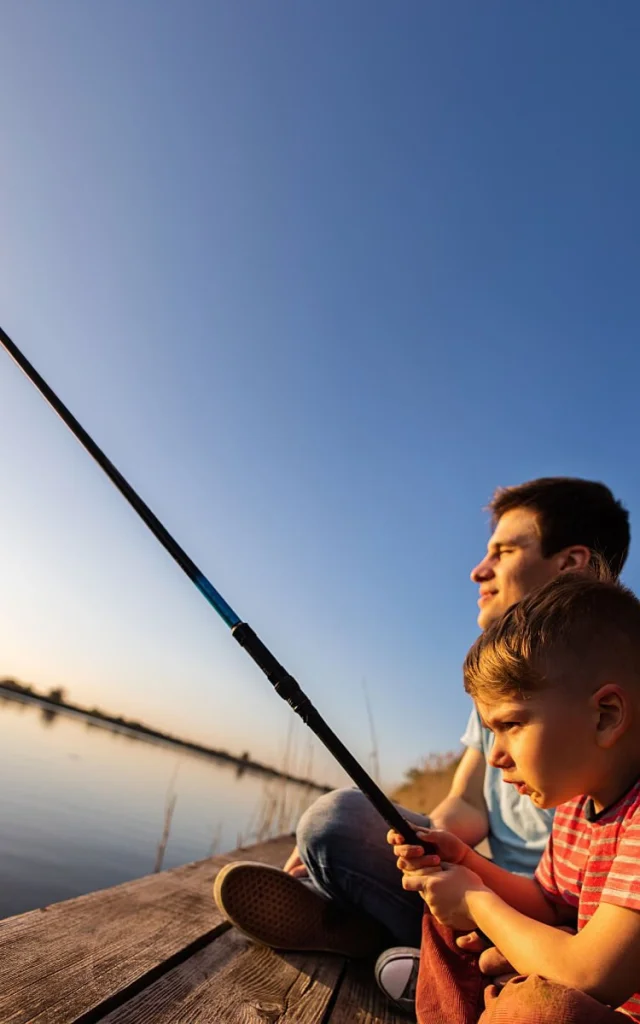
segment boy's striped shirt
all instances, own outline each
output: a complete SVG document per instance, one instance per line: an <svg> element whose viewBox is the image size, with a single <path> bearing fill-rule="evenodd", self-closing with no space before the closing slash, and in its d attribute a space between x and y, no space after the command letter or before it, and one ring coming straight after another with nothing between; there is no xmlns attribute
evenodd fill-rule
<svg viewBox="0 0 640 1024"><path fill-rule="evenodd" d="M601 902L640 911L640 779L616 803L596 815L590 797L581 797L560 806L556 810L551 835L535 876L546 895L554 902L567 904L576 909L579 931L588 922ZM620 1007L640 1023L640 991Z"/></svg>

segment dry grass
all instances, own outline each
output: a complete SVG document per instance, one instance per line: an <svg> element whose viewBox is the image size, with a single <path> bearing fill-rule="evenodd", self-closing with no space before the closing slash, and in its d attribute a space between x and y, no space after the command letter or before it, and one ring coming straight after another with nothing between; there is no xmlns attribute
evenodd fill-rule
<svg viewBox="0 0 640 1024"><path fill-rule="evenodd" d="M420 766L407 771L405 781L392 792L392 799L408 809L425 814L429 813L448 793L455 770L460 760L460 753L452 753L431 755L424 760Z"/></svg>

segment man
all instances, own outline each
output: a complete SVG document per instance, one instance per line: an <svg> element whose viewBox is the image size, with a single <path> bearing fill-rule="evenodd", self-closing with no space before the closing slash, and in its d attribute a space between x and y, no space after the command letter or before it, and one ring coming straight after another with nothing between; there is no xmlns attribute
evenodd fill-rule
<svg viewBox="0 0 640 1024"><path fill-rule="evenodd" d="M319 798L303 816L297 830L297 845L282 871L257 865L237 864L225 867L216 880L215 897L226 916L249 937L277 948L326 950L364 956L379 949L384 936L409 947L419 947L422 911L421 900L399 888L394 858L386 842L386 825L359 790L343 789ZM601 483L571 478L545 478L497 490L490 504L493 530L484 559L471 572L471 580L479 585L479 625L482 630L521 598L560 574L584 569L595 551L603 555L615 576L623 569L630 541L628 512ZM532 876L546 843L554 812L536 809L528 798L502 782L501 772L487 764L492 738L473 709L462 740L466 748L447 796L427 817L399 808L413 825L448 830L473 847L488 837L494 862L510 871ZM411 1004L411 986L418 962L411 950L386 954L378 961L377 976L384 990L407 1009Z"/></svg>

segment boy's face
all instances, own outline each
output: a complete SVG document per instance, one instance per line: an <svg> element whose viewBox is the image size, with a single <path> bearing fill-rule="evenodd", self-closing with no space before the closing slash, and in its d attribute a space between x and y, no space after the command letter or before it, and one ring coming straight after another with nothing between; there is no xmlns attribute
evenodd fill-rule
<svg viewBox="0 0 640 1024"><path fill-rule="evenodd" d="M520 794L527 794L535 805L541 808L550 808L591 791L593 771L598 760L593 731L593 719L587 697L583 700L558 688L529 696L526 700L517 697L501 699L490 703L476 702L483 722L494 732L494 743L488 759L489 764L502 770L504 781L514 784Z"/></svg>
<svg viewBox="0 0 640 1024"><path fill-rule="evenodd" d="M501 516L489 541L486 556L471 572L471 580L480 585L478 625L483 629L500 616L512 605L519 601L533 590L549 581L559 573L557 558L545 558L542 554L536 513L524 507L509 510Z"/></svg>

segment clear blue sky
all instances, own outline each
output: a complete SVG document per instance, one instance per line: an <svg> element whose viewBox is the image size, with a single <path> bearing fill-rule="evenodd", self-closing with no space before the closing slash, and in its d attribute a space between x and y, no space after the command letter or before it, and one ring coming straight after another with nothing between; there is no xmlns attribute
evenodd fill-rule
<svg viewBox="0 0 640 1024"><path fill-rule="evenodd" d="M455 748L468 713L459 665L476 631L476 592L467 575L487 543L485 504L495 486L547 474L583 475L607 481L640 522L638 470L640 168L637 0L613 4L455 0L451 2L136 0L34 0L4 4L2 29L0 321L228 600L297 676L331 724L365 762L371 749L361 682L366 679L375 716L384 780L392 781L426 753ZM7 358L0 359L3 573L1 670L44 686L64 684L73 697L274 762L282 756L290 713L201 598ZM625 579L640 586L640 547L634 547ZM317 772L333 779L328 760L317 754ZM306 742L302 725L295 733L301 758Z"/></svg>

